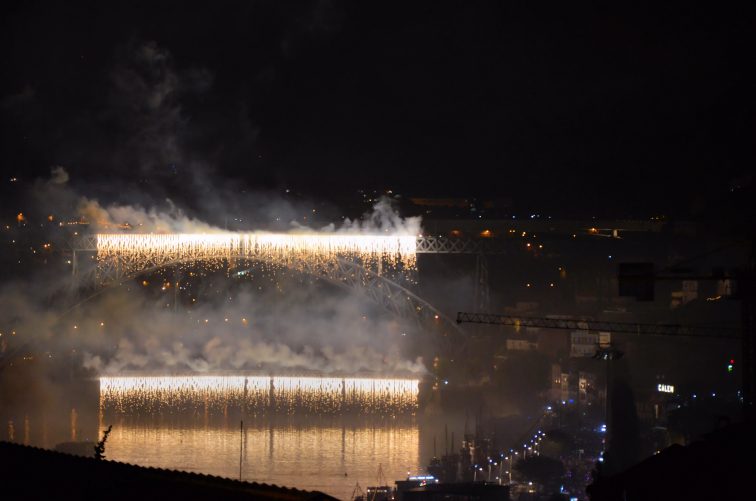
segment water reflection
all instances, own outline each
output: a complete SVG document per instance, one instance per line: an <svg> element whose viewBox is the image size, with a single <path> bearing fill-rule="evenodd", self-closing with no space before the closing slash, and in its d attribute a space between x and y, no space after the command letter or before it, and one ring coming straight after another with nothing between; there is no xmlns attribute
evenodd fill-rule
<svg viewBox="0 0 756 501"><path fill-rule="evenodd" d="M50 449L63 442L74 441L96 442L107 425L114 425L105 450L106 458L148 466L179 469L238 478L240 453L243 478L248 481L264 482L305 489L317 489L343 499L350 496L357 482L364 488L378 483L379 464L389 485L411 473L421 473L438 446L438 454L458 447L463 430L468 428L467 414L433 414L423 407L409 413L313 413L301 409L293 414L268 412L258 413L232 405L189 405L186 409L148 411L147 407L138 413L118 412L118 406L102 405L100 381L95 379L43 386L44 392L31 393L22 405L0 406L0 438ZM291 395L284 385L274 385L274 397L278 387L285 395ZM295 398L308 401L312 392L306 392ZM239 430L242 416L245 424L244 434ZM248 396L253 385L248 381Z"/></svg>
<svg viewBox="0 0 756 501"><path fill-rule="evenodd" d="M107 458L148 466L179 469L325 492L344 499L350 496L357 482L363 487L393 481L420 470L420 431L413 416L418 407L418 380L405 379L240 376L100 377L100 429L114 425L107 444ZM379 468L385 477L379 479Z"/></svg>
<svg viewBox="0 0 756 501"><path fill-rule="evenodd" d="M245 421L243 431L239 421L193 419L139 420L122 417L114 420L103 415L103 422L114 425L107 443L107 458L147 466L178 469L238 478L241 458L241 474L243 479L306 489L320 490L343 499L350 496L357 481L362 487L377 484L379 464L389 482L420 470L420 434L418 425L412 417L405 420L383 420L346 418L261 418Z"/></svg>

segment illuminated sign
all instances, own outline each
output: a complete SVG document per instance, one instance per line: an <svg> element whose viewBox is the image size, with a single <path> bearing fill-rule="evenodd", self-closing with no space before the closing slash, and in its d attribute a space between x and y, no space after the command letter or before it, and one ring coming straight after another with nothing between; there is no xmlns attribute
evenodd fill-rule
<svg viewBox="0 0 756 501"><path fill-rule="evenodd" d="M674 387L673 385L663 384L658 384L656 389L660 392L667 393L674 393Z"/></svg>

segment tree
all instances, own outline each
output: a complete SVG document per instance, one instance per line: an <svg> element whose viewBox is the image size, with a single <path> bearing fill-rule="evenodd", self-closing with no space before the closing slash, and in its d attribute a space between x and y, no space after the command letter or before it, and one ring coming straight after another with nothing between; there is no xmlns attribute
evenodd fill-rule
<svg viewBox="0 0 756 501"><path fill-rule="evenodd" d="M522 459L513 466L526 481L530 481L542 485L548 490L552 490L557 487L563 476L565 471L564 466L561 461L540 455Z"/></svg>
<svg viewBox="0 0 756 501"><path fill-rule="evenodd" d="M575 449L575 438L560 429L553 429L546 432L545 437L539 448L540 454L548 457L557 458L568 454Z"/></svg>
<svg viewBox="0 0 756 501"><path fill-rule="evenodd" d="M105 444L110 433L112 429L112 425L108 425L110 426L106 429L108 430L104 430L102 439L98 442L94 448L94 455L95 459L105 459L106 457L104 453L105 451Z"/></svg>

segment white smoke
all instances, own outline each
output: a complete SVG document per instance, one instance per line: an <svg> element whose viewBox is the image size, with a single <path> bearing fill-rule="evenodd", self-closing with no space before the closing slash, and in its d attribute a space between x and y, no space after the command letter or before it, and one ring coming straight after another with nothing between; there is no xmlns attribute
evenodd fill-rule
<svg viewBox="0 0 756 501"><path fill-rule="evenodd" d="M61 166L56 166L51 169L51 173L50 182L54 184L63 184L67 183L69 179L69 175L65 168Z"/></svg>
<svg viewBox="0 0 756 501"><path fill-rule="evenodd" d="M51 272L43 279L9 283L0 293L5 312L0 312L0 329L15 330L37 343L60 353L72 349L86 353L84 365L107 373L131 369L192 370L282 368L324 372L395 371L424 372L420 360L408 360L395 348L400 329L392 319L364 320L365 300L357 294L345 295L318 292L317 297L287 296L248 296L234 306L210 304L192 311L191 319L182 313L166 311L139 292L110 291L73 314L46 299L64 289L63 284L50 279ZM170 53L151 41L130 48L118 60L110 74L112 85L110 115L118 132L111 168L124 170L140 179L157 180L137 186L125 186L117 195L118 202L106 202L95 194L102 188L96 185L84 190L63 166L52 166L49 178L36 180L29 198L46 221L49 214L62 222L72 216L89 223L89 232L206 233L226 231L223 220L261 221L261 227L236 227L231 230L250 231L267 229L264 224L281 219L279 228L295 231L360 234L413 235L420 233L420 218L401 218L389 198L383 197L361 218L311 229L288 222L304 210L296 203L268 194L240 194L239 186L230 182L222 189L207 190L221 182L213 177L210 169L181 147L185 122L180 99L186 94L207 92L212 86L213 74L203 68L177 69ZM179 189L186 194L202 190L201 202L194 206L174 203L172 198L154 196L154 192L167 193L178 185L162 186L158 172L175 163L189 172ZM239 328L238 321L242 317L255 317L254 332ZM197 315L202 315L215 330L203 330L197 327ZM236 318L236 326L226 325L225 317ZM101 184L112 188L113 180L103 179ZM299 304L317 305L303 310Z"/></svg>
<svg viewBox="0 0 756 501"><path fill-rule="evenodd" d="M80 197L77 209L78 215L90 223L95 230L106 229L123 229L125 224L131 231L143 233L200 233L219 232L223 230L188 216L180 209L175 207L170 199L165 199L169 210L161 210L153 207L148 209L138 206L113 204L104 207L96 200L91 200L86 197Z"/></svg>
<svg viewBox="0 0 756 501"><path fill-rule="evenodd" d="M78 340L85 347L84 366L103 374L115 374L129 370L186 372L202 372L222 370L310 371L320 373L358 373L367 372L385 374L408 373L420 374L427 372L421 359L409 360L401 354L393 338L402 329L394 321L377 318L369 319L360 313L366 309L365 299L343 294L329 294L324 296L322 292L295 290L287 295L241 293L233 304L208 304L180 316L150 304L146 299L139 302L131 295L119 292L91 306L94 311L118 311L116 316L104 322L108 327L103 329L96 320L84 321L79 326ZM107 334L109 343L102 343L102 336ZM275 306L271 307L272 298L277 298ZM318 305L310 304L317 297Z"/></svg>
<svg viewBox="0 0 756 501"><path fill-rule="evenodd" d="M421 216L402 218L394 205L394 200L386 196L381 196L369 212L364 213L362 218L353 220L347 218L338 226L332 223L322 227L317 231L322 233L367 234L373 235L380 234L385 234L393 236L418 236L421 232ZM291 225L295 230L312 232L316 231L297 222L292 220Z"/></svg>

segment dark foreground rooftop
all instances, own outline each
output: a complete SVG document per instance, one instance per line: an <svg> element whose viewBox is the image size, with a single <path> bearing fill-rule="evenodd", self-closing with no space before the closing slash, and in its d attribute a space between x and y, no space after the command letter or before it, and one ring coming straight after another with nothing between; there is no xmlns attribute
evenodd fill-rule
<svg viewBox="0 0 756 501"><path fill-rule="evenodd" d="M619 474L599 479L587 488L591 501L712 500L756 499L756 424L737 424L718 430L687 446L673 445Z"/></svg>
<svg viewBox="0 0 756 501"><path fill-rule="evenodd" d="M168 499L187 500L202 499L247 500L251 499L272 500L331 500L336 499L321 492L311 492L265 484L244 482L214 476L171 470L142 467L124 463L77 456L6 442L0 442L0 499L94 499L138 501L142 499Z"/></svg>

